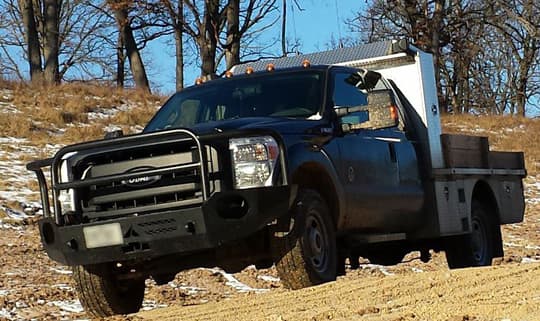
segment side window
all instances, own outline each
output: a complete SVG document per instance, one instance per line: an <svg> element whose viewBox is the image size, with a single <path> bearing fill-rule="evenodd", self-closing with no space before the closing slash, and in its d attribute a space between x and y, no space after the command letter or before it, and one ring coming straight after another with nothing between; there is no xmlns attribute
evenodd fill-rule
<svg viewBox="0 0 540 321"><path fill-rule="evenodd" d="M350 74L344 73L336 73L334 76L334 83L333 100L334 106L349 107L367 105L367 95L351 84L347 80L350 76Z"/></svg>
<svg viewBox="0 0 540 321"><path fill-rule="evenodd" d="M347 73L336 73L334 76L334 81L333 102L334 106L347 107L362 106L367 105L367 94L361 91L349 82L347 80L351 75ZM361 111L340 118L341 123L352 124L359 124L368 121L369 117L367 111Z"/></svg>

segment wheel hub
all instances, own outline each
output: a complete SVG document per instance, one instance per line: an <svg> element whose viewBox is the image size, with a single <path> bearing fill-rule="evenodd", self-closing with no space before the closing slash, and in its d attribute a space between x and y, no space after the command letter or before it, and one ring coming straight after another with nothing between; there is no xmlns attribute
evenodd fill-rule
<svg viewBox="0 0 540 321"><path fill-rule="evenodd" d="M484 259L486 255L487 243L487 237L486 232L481 221L476 218L473 218L472 223L472 235L471 233L472 242L473 258L477 263L481 263Z"/></svg>
<svg viewBox="0 0 540 321"><path fill-rule="evenodd" d="M317 217L310 216L307 220L307 226L306 233L310 260L312 264L314 269L318 271L324 271L328 262L328 241L326 237L323 225L319 221Z"/></svg>

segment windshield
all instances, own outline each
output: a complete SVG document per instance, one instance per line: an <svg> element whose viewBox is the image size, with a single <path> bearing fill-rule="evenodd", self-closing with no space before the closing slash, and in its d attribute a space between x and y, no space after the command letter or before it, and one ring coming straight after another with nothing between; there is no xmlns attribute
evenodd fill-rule
<svg viewBox="0 0 540 321"><path fill-rule="evenodd" d="M177 93L168 100L146 127L145 132L172 128L189 127L201 123L231 119L251 117L287 117L309 119L318 119L322 103L322 86L323 72L307 71L288 73L271 73L221 81L215 85L209 84L198 87L194 87Z"/></svg>

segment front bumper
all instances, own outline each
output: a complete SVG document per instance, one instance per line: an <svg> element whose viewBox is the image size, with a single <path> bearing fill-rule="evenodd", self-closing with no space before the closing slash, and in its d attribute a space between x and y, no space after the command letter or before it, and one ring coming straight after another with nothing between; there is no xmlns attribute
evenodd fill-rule
<svg viewBox="0 0 540 321"><path fill-rule="evenodd" d="M173 254L185 255L218 247L230 241L240 240L264 228L277 219L286 215L295 196L294 191L290 186L277 186L215 193L200 207L112 219L96 223L60 226L51 218L43 218L39 223L41 237L45 250L52 259L66 265L82 265L156 258L161 256ZM87 248L83 228L113 223L120 223L123 243L118 245L92 248ZM238 204L240 200L244 202L241 212L232 213L229 204Z"/></svg>

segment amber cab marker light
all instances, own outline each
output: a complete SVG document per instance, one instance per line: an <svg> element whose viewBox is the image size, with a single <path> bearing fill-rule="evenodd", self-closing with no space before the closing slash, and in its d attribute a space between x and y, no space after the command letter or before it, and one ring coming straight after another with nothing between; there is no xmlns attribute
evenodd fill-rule
<svg viewBox="0 0 540 321"><path fill-rule="evenodd" d="M196 79L195 82L196 85L201 85L203 82L202 77L201 79L200 77Z"/></svg>
<svg viewBox="0 0 540 321"><path fill-rule="evenodd" d="M275 65L271 63L269 63L268 65L267 63L266 70L269 72L271 72L275 70Z"/></svg>
<svg viewBox="0 0 540 321"><path fill-rule="evenodd" d="M247 67L246 70L246 74L251 75L254 71L253 67Z"/></svg>
<svg viewBox="0 0 540 321"><path fill-rule="evenodd" d="M302 66L305 68L309 68L311 65L310 61L306 59L306 61L305 59L302 63Z"/></svg>
<svg viewBox="0 0 540 321"><path fill-rule="evenodd" d="M226 71L225 76L227 78L232 78L233 76L233 72L229 70L230 71Z"/></svg>
<svg viewBox="0 0 540 321"><path fill-rule="evenodd" d="M390 107L390 115L392 119L397 120L398 118L398 112L396 106L392 105Z"/></svg>

